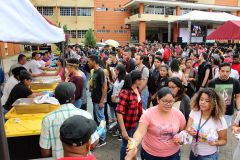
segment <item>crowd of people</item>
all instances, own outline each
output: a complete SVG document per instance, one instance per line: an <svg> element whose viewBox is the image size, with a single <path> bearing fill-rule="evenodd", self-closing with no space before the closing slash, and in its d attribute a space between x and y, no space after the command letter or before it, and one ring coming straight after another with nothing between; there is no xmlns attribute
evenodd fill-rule
<svg viewBox="0 0 240 160"><path fill-rule="evenodd" d="M32 52L32 60L27 64L26 55L20 54L18 58L18 63L13 65L10 70L9 77L3 90L2 102L5 113L10 110L15 100L19 98L36 97L43 93L32 93L29 87L32 77L43 76L60 76L63 82L56 87L54 95L60 104L60 108L50 113L43 119L40 140L43 158L51 156L55 159L72 159L69 157L77 157L81 159L96 159L91 153L98 147L106 146L106 131L121 140L120 160L128 160L135 159L139 148L142 160L180 160L180 146L186 143L182 135L186 135L193 138L189 142L191 149L189 156L190 160L218 159L218 147L227 145L227 128L232 127L233 136L240 134L240 113L236 111L240 109L240 84L239 80L240 68L240 57L237 45L227 47L199 45L188 45L183 48L179 45L146 44L141 45L118 47L111 47L107 45L101 49L88 46L84 47L78 45L66 47L65 54L54 58L50 51L40 54L36 52ZM87 98L91 98L93 106L93 119L88 110ZM240 150L236 149L234 156L236 157ZM110 129L111 124L117 125ZM237 113L237 118L233 117Z"/></svg>

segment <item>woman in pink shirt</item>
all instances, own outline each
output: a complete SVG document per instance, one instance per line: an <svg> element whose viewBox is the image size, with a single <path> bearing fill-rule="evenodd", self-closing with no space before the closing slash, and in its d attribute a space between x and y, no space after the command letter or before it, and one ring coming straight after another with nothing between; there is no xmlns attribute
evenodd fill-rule
<svg viewBox="0 0 240 160"><path fill-rule="evenodd" d="M128 150L129 150L128 154L133 154L138 146L141 142L142 147L141 152L141 158L144 160L159 160L163 159L176 160L180 160L180 146L177 139L177 134L184 129L186 122L183 114L177 109L172 107L174 100L172 91L168 87L164 87L158 91L158 105L150 108L145 111L142 116L139 122L139 126L132 139L130 139L130 144L134 145L129 145Z"/></svg>

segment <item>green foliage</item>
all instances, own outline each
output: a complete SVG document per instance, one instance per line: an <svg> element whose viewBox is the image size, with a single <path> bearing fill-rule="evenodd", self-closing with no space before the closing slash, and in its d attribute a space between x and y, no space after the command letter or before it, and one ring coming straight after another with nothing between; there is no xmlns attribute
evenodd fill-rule
<svg viewBox="0 0 240 160"><path fill-rule="evenodd" d="M93 30L90 28L86 33L85 38L85 42L84 40L85 47L86 45L89 46L95 47L96 45L96 38L95 38Z"/></svg>

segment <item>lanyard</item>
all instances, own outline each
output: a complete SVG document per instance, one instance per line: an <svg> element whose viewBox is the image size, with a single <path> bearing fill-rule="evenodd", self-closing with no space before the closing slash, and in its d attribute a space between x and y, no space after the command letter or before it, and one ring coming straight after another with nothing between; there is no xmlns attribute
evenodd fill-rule
<svg viewBox="0 0 240 160"><path fill-rule="evenodd" d="M202 111L201 114L200 120L198 126L196 137L196 143L198 141L199 133L199 132L201 129L208 121L211 117L210 115L205 122L201 125L202 117Z"/></svg>

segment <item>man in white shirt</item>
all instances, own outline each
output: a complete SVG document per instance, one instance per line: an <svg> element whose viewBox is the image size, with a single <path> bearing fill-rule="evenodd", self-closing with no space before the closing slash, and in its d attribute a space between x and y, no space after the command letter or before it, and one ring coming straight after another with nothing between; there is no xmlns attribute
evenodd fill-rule
<svg viewBox="0 0 240 160"><path fill-rule="evenodd" d="M32 74L32 77L42 76L46 74L45 73L44 71L46 68L42 66L41 62L40 61L40 54L36 53L38 52L33 52L32 54L32 58L33 58L31 62L30 61L29 69Z"/></svg>
<svg viewBox="0 0 240 160"><path fill-rule="evenodd" d="M17 67L20 67L21 66L26 68L27 69L26 65L27 61L27 59L25 55L23 54L19 54L18 57L18 63L14 64L10 67L9 74L10 77L12 74L12 70Z"/></svg>

